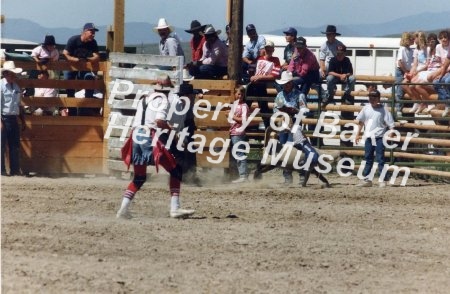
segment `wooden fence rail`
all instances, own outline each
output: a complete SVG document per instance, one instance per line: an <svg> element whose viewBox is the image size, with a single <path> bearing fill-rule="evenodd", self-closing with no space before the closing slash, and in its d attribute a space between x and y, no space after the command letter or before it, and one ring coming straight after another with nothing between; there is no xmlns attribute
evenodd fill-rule
<svg viewBox="0 0 450 294"><path fill-rule="evenodd" d="M120 159L120 149L124 141L120 140L124 128L133 116L135 109L134 99L137 91L151 90L161 77L167 75L178 85L181 81L183 61L178 58L164 58L141 54L112 54L109 61L96 63L82 62L74 64L66 61L50 62L43 66L31 61L15 61L17 67L22 67L25 71L40 70L52 70L58 72L66 70L93 71L98 72L98 79L90 81L68 81L61 79L44 80L20 79L18 83L22 88L56 88L63 94L66 89L94 89L103 94L104 99L82 99L60 95L56 97L23 97L23 104L32 107L72 107L81 108L86 107L103 108L101 115L80 117L44 116L26 115L27 130L22 133L22 164L24 172L36 172L42 174L77 174L88 173L111 174L126 171ZM396 121L396 126L404 137L407 131L413 132L417 130L443 133L442 138L434 138L424 133L418 138L414 138L409 142L421 145L433 144L437 147L450 147L450 141L446 135L450 133L448 118L440 119L441 109L433 109L429 118L409 116L407 107L403 109L404 117L402 121ZM202 99L208 100L213 107L221 103L233 103L233 92L237 81L223 80L191 80L195 89L208 89ZM229 125L223 108L216 120L210 114L204 119L196 119L197 133L204 135L209 143L215 138L229 138ZM328 105L322 110L317 103L310 103L308 107L316 116L303 119L303 124L316 125L321 112L328 111L340 115L344 112L354 114L361 110L361 105L348 105L340 104L341 91L336 91L337 105ZM449 154L441 156L413 153L394 150L393 156L400 158L410 159L433 163L449 163ZM111 90L118 79L123 79L132 82L134 87L130 95L117 95L110 101ZM209 144L202 154L197 154L198 167L210 167L229 168L229 152L221 164L213 164L206 159L210 155ZM367 76L356 75L359 83L371 82L390 84L394 83L393 77ZM247 133L257 141L262 139L262 130L254 129L263 120L258 116ZM267 97L248 97L272 102L275 92L270 89ZM368 93L362 90L351 92L363 101ZM349 156L361 156L362 150L345 150ZM350 119L341 118L336 124L341 127L347 123L355 123ZM386 102L392 103L392 93L383 93ZM325 123L335 122L331 119L324 119ZM111 137L105 138L108 128L112 128L108 133ZM437 123L424 123L428 119ZM313 90L310 95L318 95ZM198 113L208 114L205 110ZM124 132L129 136L129 129ZM338 131L336 138L340 139Z"/></svg>
<svg viewBox="0 0 450 294"><path fill-rule="evenodd" d="M26 129L21 134L21 167L24 174L32 172L49 175L72 174L106 174L105 162L104 129L106 117L99 113L94 116L43 116L25 115ZM42 66L32 61L14 61L16 66L29 73L34 70L52 70L58 73L55 79L42 80L38 79L30 79L25 76L19 76L18 83L21 88L54 88L61 94L67 89L92 89L104 95L105 91L104 73L108 62L100 62L93 64L89 62L79 62L75 64L64 61L50 62ZM86 99L71 97L59 94L58 97L23 97L22 104L27 106L31 109L55 107L60 108L92 108L105 109L105 99ZM64 70L81 71L95 71L99 73L98 79L90 81L78 80L66 80L60 79L59 73Z"/></svg>

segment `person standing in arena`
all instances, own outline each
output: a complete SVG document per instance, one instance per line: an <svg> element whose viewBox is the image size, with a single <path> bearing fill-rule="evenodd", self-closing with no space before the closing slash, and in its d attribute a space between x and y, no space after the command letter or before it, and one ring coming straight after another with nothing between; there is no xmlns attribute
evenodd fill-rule
<svg viewBox="0 0 450 294"><path fill-rule="evenodd" d="M121 206L117 213L117 218L123 218L127 219L132 218L130 210L130 205L136 194L146 181L147 165L154 165L157 171L160 164L170 174L169 185L171 198L169 215L173 218L184 218L193 214L195 210L180 208L180 191L182 176L182 166L176 162L175 155L178 150L175 143L172 145L169 139L172 128L168 122L169 101L164 93L156 92L142 98L138 105L133 124L131 153L130 160L127 164L133 163L134 175L133 179L129 184L123 195Z"/></svg>
<svg viewBox="0 0 450 294"><path fill-rule="evenodd" d="M362 187L372 187L372 169L374 161L374 152L377 160L380 177L379 180L379 187L385 187L389 177L388 172L385 168L385 155L384 157L385 147L383 142L383 138L388 128L393 131L394 127L394 121L391 114L380 102L381 95L379 91L375 90L369 92L369 104L365 105L356 118L358 126L356 132L355 143L358 144L361 138L360 134L363 127L365 128L365 134L371 134L364 140L364 159L365 163L362 176L364 177L362 182L357 186Z"/></svg>
<svg viewBox="0 0 450 294"><path fill-rule="evenodd" d="M307 104L306 100L302 94L299 89L294 86L293 77L291 71L285 71L281 74L281 78L275 81L284 89L276 95L274 102L274 113L279 112L283 112L287 114L291 118L301 111L307 112ZM293 141L293 137L291 132L287 129L278 133L279 141L283 145L290 141L291 142ZM293 180L292 171L284 168L282 172L284 179L283 185L287 185L292 184Z"/></svg>
<svg viewBox="0 0 450 294"><path fill-rule="evenodd" d="M22 131L25 130L25 120L23 108L21 105L21 90L16 81L16 74L22 73L22 68L16 68L16 67L13 61L5 61L1 70L2 79L1 82L1 157L1 175L7 175L5 161L6 146L8 145L9 152L10 176L20 175L20 130L18 120L20 118L22 127Z"/></svg>
<svg viewBox="0 0 450 294"><path fill-rule="evenodd" d="M177 152L177 160L182 167L183 173L183 183L192 184L197 186L201 186L201 182L197 174L196 168L197 164L195 152L191 152L185 147L194 142L194 135L196 127L195 122L195 117L193 111L195 100L195 96L193 86L187 80L180 84L178 91L174 93L169 93L168 97L170 105L170 109L174 110L167 119L171 128L178 133L181 133L185 129L188 135L182 139L183 151ZM187 69L183 69L183 74L185 77Z"/></svg>
<svg viewBox="0 0 450 294"><path fill-rule="evenodd" d="M230 136L233 147L243 143L240 142L246 142L246 132L243 126L243 122L247 120L250 112L250 108L248 106L245 102L245 96L246 90L244 86L240 86L235 89L234 96L235 94L235 100L231 112L232 116L231 118L232 122L230 125ZM248 182L248 170L247 166L246 153L238 150L243 150L236 147L236 156L240 158L235 158L239 175L239 178L231 182L233 183L243 183Z"/></svg>

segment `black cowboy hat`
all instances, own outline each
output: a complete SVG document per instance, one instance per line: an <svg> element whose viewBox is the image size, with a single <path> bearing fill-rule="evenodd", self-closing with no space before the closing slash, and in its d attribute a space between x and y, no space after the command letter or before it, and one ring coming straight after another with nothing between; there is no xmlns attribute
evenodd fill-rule
<svg viewBox="0 0 450 294"><path fill-rule="evenodd" d="M46 45L56 45L55 41L55 37L52 35L46 35L44 39L44 42L41 44Z"/></svg>
<svg viewBox="0 0 450 294"><path fill-rule="evenodd" d="M184 83L180 85L179 88L178 94L179 96L186 95L194 94L194 92L193 85Z"/></svg>
<svg viewBox="0 0 450 294"><path fill-rule="evenodd" d="M341 34L337 32L336 26L332 25L327 25L326 30L325 32L320 32L323 34L334 34L338 36L342 35Z"/></svg>
<svg viewBox="0 0 450 294"><path fill-rule="evenodd" d="M190 29L186 30L184 30L188 33L193 33L197 31L203 31L206 26L207 25L201 25L201 24L198 20L194 20L191 22Z"/></svg>
<svg viewBox="0 0 450 294"><path fill-rule="evenodd" d="M218 30L214 30L216 29L212 26L214 25L207 25L204 31L203 32L204 35L211 35L215 34L220 35L221 31L220 29Z"/></svg>

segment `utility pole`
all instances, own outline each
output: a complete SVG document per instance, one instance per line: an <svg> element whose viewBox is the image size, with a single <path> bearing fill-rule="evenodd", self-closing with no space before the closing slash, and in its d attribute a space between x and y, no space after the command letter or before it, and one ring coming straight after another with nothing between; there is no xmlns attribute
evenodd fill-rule
<svg viewBox="0 0 450 294"><path fill-rule="evenodd" d="M115 0L114 17L114 41L113 46L114 52L124 52L124 30L125 8L125 0Z"/></svg>
<svg viewBox="0 0 450 294"><path fill-rule="evenodd" d="M114 52L124 52L124 30L125 0L114 0L114 23L112 27L110 26L107 32L107 50Z"/></svg>
<svg viewBox="0 0 450 294"><path fill-rule="evenodd" d="M228 23L231 27L230 34L229 55L228 60L228 71L229 79L239 81L241 80L242 66L242 52L243 44L242 46L243 38L243 14L244 0L227 0L228 13L227 14L228 19Z"/></svg>

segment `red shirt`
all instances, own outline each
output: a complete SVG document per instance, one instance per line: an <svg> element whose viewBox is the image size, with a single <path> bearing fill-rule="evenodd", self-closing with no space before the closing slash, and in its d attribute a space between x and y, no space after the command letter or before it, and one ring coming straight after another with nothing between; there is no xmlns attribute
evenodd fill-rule
<svg viewBox="0 0 450 294"><path fill-rule="evenodd" d="M200 36L200 38L193 39L195 38L193 36L191 39L190 44L192 61L199 61L201 58L203 54L203 50L202 50L204 42L206 41L204 36Z"/></svg>
<svg viewBox="0 0 450 294"><path fill-rule="evenodd" d="M292 72L294 74L295 72L298 76L302 77L306 76L308 72L312 71L316 71L320 69L320 67L316 57L312 51L311 51L307 48L305 48L302 55L299 55L299 54L296 48L295 52L292 58L288 67L288 71Z"/></svg>

